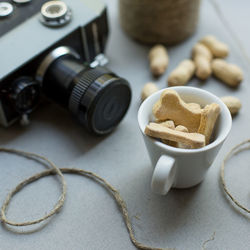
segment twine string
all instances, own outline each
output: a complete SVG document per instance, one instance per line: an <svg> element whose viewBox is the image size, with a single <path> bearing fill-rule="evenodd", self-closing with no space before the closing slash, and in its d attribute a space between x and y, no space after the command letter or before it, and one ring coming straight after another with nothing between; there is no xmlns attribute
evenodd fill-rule
<svg viewBox="0 0 250 250"><path fill-rule="evenodd" d="M0 219L2 223L14 226L26 226L43 222L44 221L53 215L58 212L63 205L65 201L66 191L66 183L64 179L63 173L72 174L76 174L84 176L89 178L102 185L112 195L118 206L123 217L126 227L128 231L131 242L139 249L150 250L172 250L172 248L158 248L147 246L141 243L136 240L131 221L129 215L126 203L121 196L118 190L109 183L104 179L94 173L82 169L72 168L59 168L52 162L45 157L32 153L11 149L0 148L0 152L4 152L14 154L37 161L50 168L50 169L36 174L26 179L17 185L7 196L6 200L5 200L1 209L1 215ZM19 222L14 222L7 219L6 215L7 209L14 195L21 191L24 187L31 183L36 181L41 178L51 175L57 174L60 178L61 192L61 196L52 210L47 214L41 218L33 221ZM232 148L226 156L222 163L221 168L220 176L222 185L225 192L228 196L235 204L237 206L246 212L250 214L250 209L245 207L237 200L233 196L228 189L225 180L225 170L226 162L235 155L245 150L250 150L250 145L243 147L250 142L250 138L249 140L244 141Z"/></svg>
<svg viewBox="0 0 250 250"><path fill-rule="evenodd" d="M250 139L248 139L238 144L231 149L224 159L221 165L220 177L222 185L223 188L226 194L236 206L248 213L250 213L250 209L249 209L244 206L232 195L227 186L225 180L225 167L228 160L237 154L243 151L248 150L250 149L250 145L247 146L242 148L242 146L247 145L249 142L250 144Z"/></svg>
<svg viewBox="0 0 250 250"><path fill-rule="evenodd" d="M206 250L206 245L210 242L215 240L215 233L214 231L212 235L208 240L204 241L204 243L202 245L202 250Z"/></svg>
<svg viewBox="0 0 250 250"><path fill-rule="evenodd" d="M49 167L50 169L44 171L36 174L26 179L20 183L8 194L6 199L1 209L1 222L9 225L18 227L22 226L26 226L43 222L44 221L53 215L58 212L63 205L65 201L66 191L66 183L62 173L75 174L81 175L89 178L100 184L108 190L113 197L117 204L120 210L122 215L132 243L139 249L150 250L172 250L172 248L157 248L144 245L136 240L131 221L129 215L127 207L125 202L121 196L118 190L116 189L109 183L104 179L94 173L82 169L72 168L59 168L53 163L45 157L32 153L11 149L0 148L0 152L3 152L15 154L34 160L38 160L40 162L45 166ZM54 208L47 214L41 218L33 221L19 222L14 222L7 219L6 215L7 209L13 196L22 190L26 186L31 183L36 181L41 178L51 175L55 175L56 174L60 176L60 181L62 188L62 192L60 197Z"/></svg>
<svg viewBox="0 0 250 250"><path fill-rule="evenodd" d="M47 219L52 216L60 210L64 203L66 195L66 183L64 177L62 173L53 162L52 162L45 157L42 156L34 153L30 153L19 150L3 148L0 148L0 152L3 152L20 156L36 161L40 162L43 165L51 169L54 173L58 175L61 187L61 194L57 202L52 210L43 217L42 218L31 221L23 222L20 223L14 222L7 220L5 211L6 211L11 200L13 196L17 193L26 185L30 183L36 181L35 176L31 177L26 180L25 180L18 185L10 192L5 200L1 209L0 219L5 223L14 226L26 226L36 224L41 222Z"/></svg>

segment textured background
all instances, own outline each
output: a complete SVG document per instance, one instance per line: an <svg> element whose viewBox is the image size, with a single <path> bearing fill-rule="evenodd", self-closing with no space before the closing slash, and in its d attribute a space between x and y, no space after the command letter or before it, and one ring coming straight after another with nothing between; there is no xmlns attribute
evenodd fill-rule
<svg viewBox="0 0 250 250"><path fill-rule="evenodd" d="M0 128L0 146L12 147L45 155L60 166L72 166L92 171L106 179L120 191L127 204L137 239L145 244L160 247L175 247L180 250L200 250L203 242L215 232L215 240L207 244L207 250L248 250L250 246L249 227L249 216L238 213L224 196L219 181L219 170L222 159L232 146L250 137L249 125L250 121L249 107L250 103L249 70L250 43L249 28L249 14L250 2L227 0L215 1L224 12L220 13L212 1L204 0L202 4L200 24L197 33L183 44L169 48L170 65L166 74L157 81L158 86L164 88L167 75L183 58L189 57L192 45L202 36L211 33L229 44L231 51L228 61L236 63L244 69L245 79L239 89L234 91L212 78L203 84L194 78L190 85L204 88L219 96L232 94L240 98L244 104L241 113L234 119L231 133L202 184L194 188L185 190L171 190L167 196L163 197L152 194L150 187L152 168L137 125L137 114L140 92L145 82L152 80L148 69L147 54L149 48L138 44L126 36L120 29L117 8L117 0L105 0L108 4L111 30L107 51L110 61L109 68L130 81L133 91L132 105L126 117L114 133L106 137L100 138L91 137L77 124L71 119L69 114L54 104L47 104L40 108L32 117L32 124L27 128L22 128L16 125L7 130ZM66 201L61 213L51 219L50 223L37 226L6 230L1 224L0 229L0 249L32 250L37 249L73 250L86 249L96 250L101 249L135 249L128 237L127 231L115 203L109 194L100 186L88 179L77 176L67 175L68 193ZM16 196L10 206L8 215L10 219L20 221L38 218L51 209L59 194L59 187L55 177L47 177L29 186ZM1 169L0 180L0 202L2 203L8 192L23 179L44 169L36 163L1 153L0 160ZM246 206L250 206L249 190L250 190L248 159L249 152L244 152L229 162L226 179L232 191Z"/></svg>

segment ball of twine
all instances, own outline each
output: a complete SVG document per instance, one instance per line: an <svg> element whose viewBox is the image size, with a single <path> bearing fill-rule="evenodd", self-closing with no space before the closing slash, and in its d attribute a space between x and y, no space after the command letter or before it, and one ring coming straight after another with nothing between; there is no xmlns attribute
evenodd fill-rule
<svg viewBox="0 0 250 250"><path fill-rule="evenodd" d="M182 41L190 36L196 29L198 21L199 15L200 0L119 0L120 19L121 25L125 32L135 39L143 43L150 44L161 43L170 45L171 44L175 44Z"/></svg>

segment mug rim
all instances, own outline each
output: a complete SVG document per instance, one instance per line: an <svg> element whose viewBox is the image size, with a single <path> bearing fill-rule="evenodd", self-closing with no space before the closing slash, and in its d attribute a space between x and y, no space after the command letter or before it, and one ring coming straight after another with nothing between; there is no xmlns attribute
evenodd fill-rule
<svg viewBox="0 0 250 250"><path fill-rule="evenodd" d="M195 87L185 86L176 86L174 87L168 87L160 90L156 92L144 100L140 106L138 112L137 118L140 130L144 136L145 136L152 141L152 143L161 148L170 151L174 153L180 153L189 154L202 152L207 151L212 148L214 148L220 144L225 140L229 133L231 129L232 125L232 117L230 112L227 107L222 101L219 97L206 90ZM178 93L178 89L188 89L196 91L194 92L199 92L211 97L217 101L221 108L223 107L223 109L225 113L228 118L229 122L225 128L224 131L220 137L220 138L215 139L213 142L208 144L201 148L195 149L188 149L176 148L163 143L154 138L149 136L145 134L143 129L142 127L141 120L143 109L148 102L156 95L159 95L159 93L162 93L165 89L175 89Z"/></svg>

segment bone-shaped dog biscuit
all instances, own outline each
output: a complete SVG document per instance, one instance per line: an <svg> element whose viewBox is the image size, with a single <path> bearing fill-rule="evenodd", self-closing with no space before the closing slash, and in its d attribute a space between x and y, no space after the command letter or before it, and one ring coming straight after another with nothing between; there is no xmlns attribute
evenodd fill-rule
<svg viewBox="0 0 250 250"><path fill-rule="evenodd" d="M179 125L174 129L181 132L185 132L188 133L189 132L187 128L185 126Z"/></svg>
<svg viewBox="0 0 250 250"><path fill-rule="evenodd" d="M218 104L214 103L208 105L203 109L202 110L201 117L200 126L198 130L198 133L205 135L206 141L206 145L209 144L211 136L213 132L216 121L220 113L220 107Z"/></svg>
<svg viewBox="0 0 250 250"><path fill-rule="evenodd" d="M168 121L161 122L159 123L163 126L171 129L175 129L175 125L173 121L171 120L166 120Z"/></svg>
<svg viewBox="0 0 250 250"><path fill-rule="evenodd" d="M171 89L166 89L161 95L160 100L157 101L153 107L153 113L157 119L162 120L164 120L169 119L174 121L175 125L182 125L186 127L189 131L190 132L197 132L198 129L200 124L201 113L201 109L194 109L191 107L181 99L177 92Z"/></svg>
<svg viewBox="0 0 250 250"><path fill-rule="evenodd" d="M201 107L200 104L196 103L187 103L187 104L189 108L190 109L200 112L201 111Z"/></svg>
<svg viewBox="0 0 250 250"><path fill-rule="evenodd" d="M167 140L163 140L161 141L169 145L169 146L178 147L176 148L181 148L190 149L191 148L190 145L187 145L180 142L169 141ZM187 128L181 125L179 125L174 129L177 131L184 132L188 133L189 132Z"/></svg>
<svg viewBox="0 0 250 250"><path fill-rule="evenodd" d="M145 127L145 134L152 137L157 138L168 140L185 144L190 146L192 149L204 147L205 145L205 136L201 134L197 133L190 133L182 132L168 128L156 123L151 123Z"/></svg>
<svg viewBox="0 0 250 250"><path fill-rule="evenodd" d="M185 144L180 142L177 142L176 145L177 149L178 148L190 149L191 148L190 145ZM184 132L188 133L189 132L187 128L181 125L179 125L174 129L177 131Z"/></svg>
<svg viewBox="0 0 250 250"><path fill-rule="evenodd" d="M160 122L159 124L170 129L174 129L173 130L175 129L175 125L173 121L171 120L166 120L168 121ZM170 146L174 146L174 147L176 146L176 142L171 141L163 139L161 141L166 144Z"/></svg>

